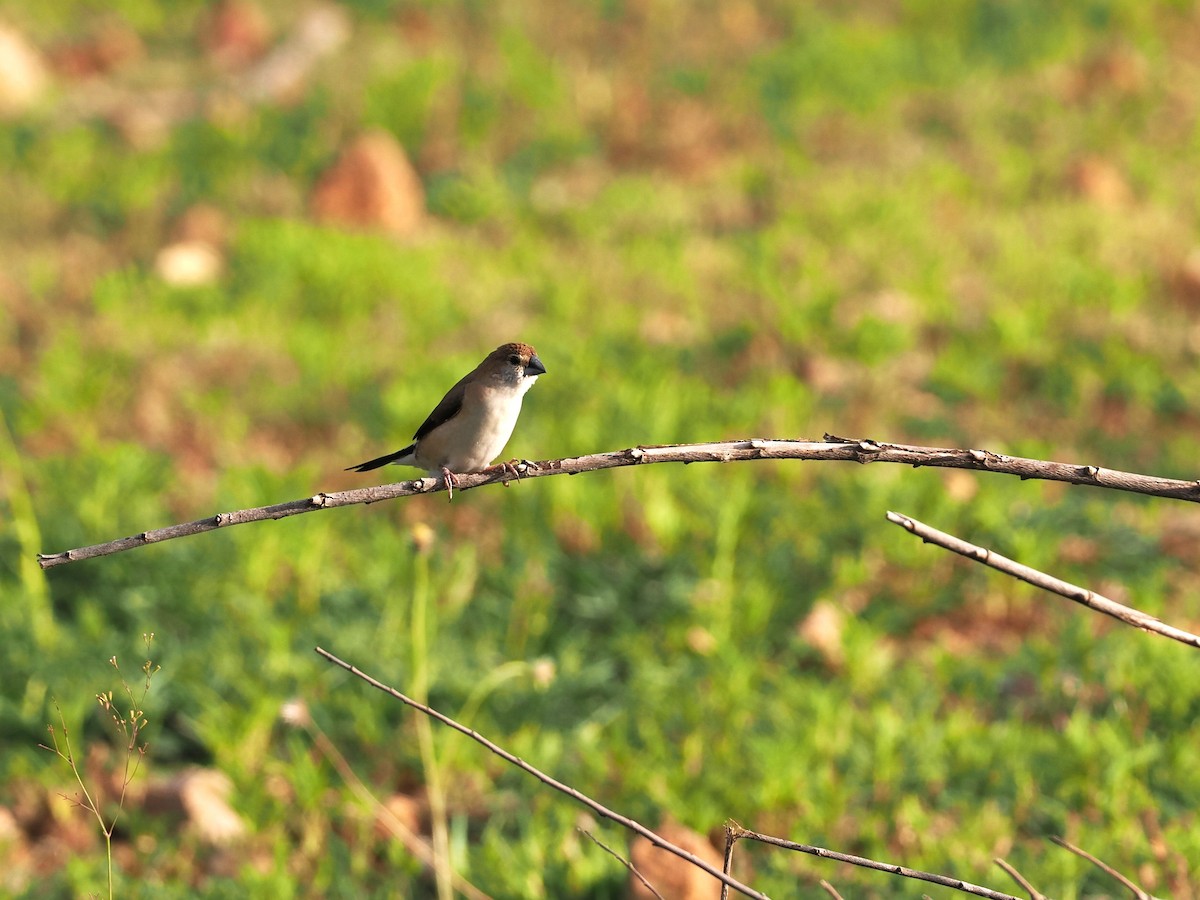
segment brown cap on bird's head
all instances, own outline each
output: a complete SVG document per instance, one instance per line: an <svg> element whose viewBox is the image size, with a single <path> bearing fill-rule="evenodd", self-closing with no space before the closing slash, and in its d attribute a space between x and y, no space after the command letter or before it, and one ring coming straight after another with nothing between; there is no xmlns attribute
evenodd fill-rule
<svg viewBox="0 0 1200 900"><path fill-rule="evenodd" d="M545 367L532 346L526 343L514 342L502 345L494 350L488 357L481 366L486 365L491 361L502 360L513 366L521 367L525 376L535 376L546 373Z"/></svg>

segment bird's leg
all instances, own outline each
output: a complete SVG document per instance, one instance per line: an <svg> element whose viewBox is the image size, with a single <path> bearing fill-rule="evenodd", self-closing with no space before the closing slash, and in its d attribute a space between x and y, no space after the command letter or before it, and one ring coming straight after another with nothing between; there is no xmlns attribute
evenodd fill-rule
<svg viewBox="0 0 1200 900"><path fill-rule="evenodd" d="M508 461L499 464L499 469L500 467L506 476L510 474L519 482L520 480L520 472L515 463L515 461ZM508 483L508 478L506 477L503 483L506 487Z"/></svg>
<svg viewBox="0 0 1200 900"><path fill-rule="evenodd" d="M454 488L457 484L457 478L446 466L442 466L441 471L443 475L448 494L448 502L452 501Z"/></svg>
<svg viewBox="0 0 1200 900"><path fill-rule="evenodd" d="M488 467L486 471L492 471L501 470L506 476L503 483L506 488L509 482L509 474L519 482L521 477L522 470L530 468L537 469L537 464L527 460L520 460L515 458L506 462L499 463Z"/></svg>

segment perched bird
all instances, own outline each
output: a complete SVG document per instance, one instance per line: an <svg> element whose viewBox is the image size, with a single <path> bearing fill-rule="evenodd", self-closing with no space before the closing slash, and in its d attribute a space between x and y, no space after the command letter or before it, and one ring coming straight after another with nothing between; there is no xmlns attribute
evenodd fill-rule
<svg viewBox="0 0 1200 900"><path fill-rule="evenodd" d="M407 465L426 470L431 475L442 473L451 496L456 483L455 475L481 471L487 468L508 442L519 416L524 395L546 369L532 346L522 343L507 343L495 349L473 370L450 389L416 432L413 443L403 449L351 467L347 471L365 472L390 464Z"/></svg>

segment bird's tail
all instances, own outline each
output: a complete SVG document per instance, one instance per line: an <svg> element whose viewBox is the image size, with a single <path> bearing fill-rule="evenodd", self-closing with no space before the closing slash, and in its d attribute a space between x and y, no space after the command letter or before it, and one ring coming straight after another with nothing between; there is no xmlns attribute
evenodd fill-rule
<svg viewBox="0 0 1200 900"><path fill-rule="evenodd" d="M388 464L393 463L405 464L406 463L400 462L403 458L412 454L415 448L415 443L403 449L365 462L351 467L347 467L346 471L364 472L379 468Z"/></svg>

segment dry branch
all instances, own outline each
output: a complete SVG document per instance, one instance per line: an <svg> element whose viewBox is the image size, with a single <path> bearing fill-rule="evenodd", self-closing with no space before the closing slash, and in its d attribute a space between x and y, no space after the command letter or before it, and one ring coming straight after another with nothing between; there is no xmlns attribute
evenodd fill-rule
<svg viewBox="0 0 1200 900"><path fill-rule="evenodd" d="M1200 636L1164 623L1157 618L1086 589L1061 580L924 524L910 517L889 511L887 519L919 537L926 543L932 543L1048 591L1055 593L1142 630L1161 635L1194 647L1200 647Z"/></svg>
<svg viewBox="0 0 1200 900"><path fill-rule="evenodd" d="M580 827L578 830L603 850L615 858L625 866L631 874L635 876L657 900L665 900L655 887L651 884L633 864L601 841L594 834ZM728 890L728 885L722 884L722 891Z"/></svg>
<svg viewBox="0 0 1200 900"><path fill-rule="evenodd" d="M727 821L724 826L724 830L726 839L723 857L723 871L728 875L732 875L732 862L734 846L737 840L737 833L742 828L731 821ZM728 900L728 885L723 883L720 895L720 900Z"/></svg>
<svg viewBox="0 0 1200 900"><path fill-rule="evenodd" d="M748 839L771 845L853 865L924 881L992 900L1021 900L1014 896L948 876L920 871L906 867L794 842L773 836L758 833L735 826L735 837Z"/></svg>
<svg viewBox="0 0 1200 900"><path fill-rule="evenodd" d="M1086 851L1057 836L1051 836L1050 840L1056 844L1090 862L1127 888L1137 900L1155 900L1152 896L1136 884L1109 865Z"/></svg>
<svg viewBox="0 0 1200 900"><path fill-rule="evenodd" d="M1047 900L1046 896L1039 891L1017 870L1013 866L1003 859L998 858L993 861L999 866L1030 895L1030 900Z"/></svg>
<svg viewBox="0 0 1200 900"><path fill-rule="evenodd" d="M321 656L378 689L411 707L473 739L504 760L530 774L547 785L585 805L598 815L617 823L649 840L652 844L673 854L696 866L745 896L765 900L769 900L765 895L745 885L691 853L666 840L639 823L609 809L576 789L558 781L517 757L480 734L442 713L405 695L397 690L375 679L318 646L315 650Z"/></svg>
<svg viewBox="0 0 1200 900"><path fill-rule="evenodd" d="M522 479L655 463L731 462L776 459L869 463L880 462L907 465L967 469L1013 475L1025 479L1042 479L1112 489L1200 503L1200 482L1160 478L1098 467L1014 457L983 450L934 448L826 436L824 441L778 440L757 439L725 442L638 447L577 457L518 464ZM116 553L159 542L250 522L282 518L323 509L370 503L445 490L442 478L423 478L332 493L321 492L306 498L263 507L228 512L95 545L37 556L42 569L80 560ZM511 475L498 470L457 476L457 489L464 490L509 480Z"/></svg>

